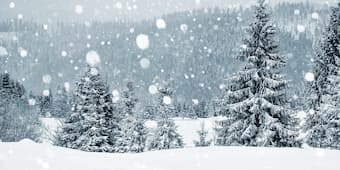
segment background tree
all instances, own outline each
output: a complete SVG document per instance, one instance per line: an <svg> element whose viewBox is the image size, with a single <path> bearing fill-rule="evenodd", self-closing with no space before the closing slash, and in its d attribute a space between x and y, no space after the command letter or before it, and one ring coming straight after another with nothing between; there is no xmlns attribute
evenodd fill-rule
<svg viewBox="0 0 340 170"><path fill-rule="evenodd" d="M17 81L11 79L9 73L0 74L0 140L6 142L15 142L27 138L32 140L39 141L41 133L41 124L38 113L34 111L33 106L29 106L27 98L25 95L25 88Z"/></svg>

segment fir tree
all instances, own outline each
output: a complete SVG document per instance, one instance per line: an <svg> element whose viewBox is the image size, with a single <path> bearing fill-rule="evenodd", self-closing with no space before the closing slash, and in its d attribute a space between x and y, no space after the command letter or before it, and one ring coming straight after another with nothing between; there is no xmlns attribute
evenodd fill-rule
<svg viewBox="0 0 340 170"><path fill-rule="evenodd" d="M127 88L123 93L122 96L122 101L124 106L123 107L123 113L127 115L133 115L134 111L133 109L135 108L138 101L138 100L135 94L133 82L129 82L128 81L126 89Z"/></svg>
<svg viewBox="0 0 340 170"><path fill-rule="evenodd" d="M102 80L97 68L89 68L89 69L77 85L78 87L76 94L77 99L71 115L67 118L61 131L57 137L56 143L57 145L80 150L94 152L118 152L119 148L119 139L123 136L121 128L119 124L120 118L112 104L112 96L108 91L108 87Z"/></svg>
<svg viewBox="0 0 340 170"><path fill-rule="evenodd" d="M157 128L154 134L151 144L151 146L149 146L149 149L154 150L160 150L178 148L182 148L184 144L181 136L177 131L177 127L174 121L169 117L174 114L172 113L174 112L174 108L172 100L173 91L166 82L163 82L160 86L158 90L158 101L157 105L155 109L158 115L157 124Z"/></svg>
<svg viewBox="0 0 340 170"><path fill-rule="evenodd" d="M28 105L28 101L25 95L25 90L23 86L17 81L11 79L9 73L0 74L0 141L9 142L15 142L27 138L37 141L40 136L41 128L40 129L41 123L39 117L35 111Z"/></svg>
<svg viewBox="0 0 340 170"><path fill-rule="evenodd" d="M208 133L209 132L205 130L205 123L203 122L202 121L200 130L197 131L198 135L199 135L199 139L198 141L194 141L195 146L198 147L205 147L210 145L212 141L210 140L207 141L206 138Z"/></svg>
<svg viewBox="0 0 340 170"><path fill-rule="evenodd" d="M287 99L285 91L287 87L287 82L279 71L286 63L283 57L278 54L278 47L274 41L275 31L275 27L270 22L270 17L263 0L259 0L258 4L255 8L255 20L247 31L249 37L245 39L240 54L238 58L246 63L244 69L234 76L229 79L225 94L223 100L223 113L228 118L222 122L222 127L218 128L218 133L219 145L234 145L257 146L268 146L287 147L299 145L299 141L295 140L298 135L296 128L296 121L287 105Z"/></svg>
<svg viewBox="0 0 340 170"><path fill-rule="evenodd" d="M69 94L66 90L65 88L60 88L62 87L58 86L57 92L54 98L52 99L54 99L53 103L52 116L56 117L65 118L69 113L70 115L71 109L71 103Z"/></svg>
<svg viewBox="0 0 340 170"><path fill-rule="evenodd" d="M314 65L314 74L315 80L309 83L308 91L311 96L308 100L309 108L314 110L315 114L309 115L306 122L304 129L307 133L306 138L306 143L315 147L328 147L340 149L340 55L339 51L340 43L340 2L337 7L332 9L332 12L330 21L321 44L321 48Z"/></svg>

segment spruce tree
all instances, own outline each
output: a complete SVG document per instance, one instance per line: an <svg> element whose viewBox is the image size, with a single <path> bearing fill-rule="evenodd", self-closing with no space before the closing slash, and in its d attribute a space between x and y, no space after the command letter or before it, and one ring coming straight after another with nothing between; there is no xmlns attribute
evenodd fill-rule
<svg viewBox="0 0 340 170"><path fill-rule="evenodd" d="M27 98L25 95L25 90L24 86L17 81L11 79L9 73L0 74L0 141L9 142L15 142L23 139L28 138L32 140L38 141L41 134L41 123L38 115L31 106L29 106Z"/></svg>
<svg viewBox="0 0 340 170"><path fill-rule="evenodd" d="M240 54L238 58L246 63L244 69L235 75L229 78L225 94L223 100L223 113L227 119L217 123L223 126L217 127L218 140L216 144L223 145L267 146L286 147L298 146L301 143L296 139L298 135L296 128L297 122L287 104L287 99L285 90L287 89L287 82L282 74L280 74L280 68L286 65L285 58L278 54L278 47L274 40L275 32L275 28L270 22L270 15L267 10L264 0L259 0L258 4L255 8L255 16L254 21L247 30L248 37L244 40Z"/></svg>
<svg viewBox="0 0 340 170"><path fill-rule="evenodd" d="M56 144L60 146L92 152L118 152L119 148L119 140L123 135L119 123L121 119L117 113L117 111L112 104L112 95L109 93L107 85L102 80L97 68L89 68L88 70L77 85L76 99L72 114L66 119L62 128L57 137Z"/></svg>
<svg viewBox="0 0 340 170"><path fill-rule="evenodd" d="M54 117L65 118L69 113L70 115L71 109L71 103L69 94L66 90L66 89L59 86L58 85L57 92L53 99L54 99L53 103L52 116Z"/></svg>
<svg viewBox="0 0 340 170"><path fill-rule="evenodd" d="M321 47L314 65L314 74L315 80L308 84L309 93L312 97L308 98L308 108L313 110L314 114L308 115L306 123L304 127L305 132L307 132L306 139L306 143L314 147L327 147L340 149L340 55L339 51L340 45L340 2L337 7L332 9L329 25L328 25L321 43Z"/></svg>
<svg viewBox="0 0 340 170"><path fill-rule="evenodd" d="M155 109L157 116L158 116L157 121L157 127L154 133L154 135L150 147L149 145L149 149L154 150L160 150L178 148L182 148L184 144L181 136L177 131L177 127L174 121L170 118L174 111L174 106L172 100L173 90L172 90L167 82L162 82L158 89L157 105Z"/></svg>
<svg viewBox="0 0 340 170"><path fill-rule="evenodd" d="M203 122L202 121L200 130L197 131L198 135L199 135L199 139L198 141L194 141L195 146L198 147L205 147L210 145L212 141L210 140L206 140L206 138L208 133L209 132L205 130L205 123Z"/></svg>
<svg viewBox="0 0 340 170"><path fill-rule="evenodd" d="M122 129L123 129L124 136L122 137L120 141L119 152L123 153L126 152L143 152L145 149L145 145L147 133L147 130L145 126L144 127L144 122L139 115L135 110L136 105L138 102L138 100L135 94L133 82L128 82L127 85L126 90L123 91L121 99L119 103L120 107L120 111L122 115L123 119L121 122Z"/></svg>

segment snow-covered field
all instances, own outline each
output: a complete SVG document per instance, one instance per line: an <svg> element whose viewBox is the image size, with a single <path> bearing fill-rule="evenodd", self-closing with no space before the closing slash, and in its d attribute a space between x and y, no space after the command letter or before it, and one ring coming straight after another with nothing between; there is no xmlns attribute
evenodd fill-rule
<svg viewBox="0 0 340 170"><path fill-rule="evenodd" d="M204 121L206 128L209 132L209 139L213 138L212 132L216 118L192 120L188 119L175 119L176 124L178 125L179 131L184 138L187 148L181 149L147 152L139 154L129 154L91 153L57 147L53 146L47 142L40 144L27 140L15 143L0 143L0 170L144 170L220 170L312 170L339 170L340 151L309 148L302 149L296 148L262 148L240 147L219 147L193 148L192 140L197 139L196 131L200 126L201 122ZM53 132L58 126L58 121L51 119L44 119L43 121L46 127L50 132L45 133L47 136L53 134ZM155 126L154 122L148 122L148 126Z"/></svg>
<svg viewBox="0 0 340 170"><path fill-rule="evenodd" d="M194 140L198 140L198 136L197 132L200 128L201 127L201 123L204 122L206 132L207 130L208 132L207 139L209 140L214 138L213 128L215 127L215 121L218 120L223 119L223 117L213 117L215 118L199 119L189 119L175 118L174 120L178 128L178 132L182 135L185 145L185 147L194 147ZM43 135L42 140L45 143L51 143L50 139L54 137L55 132L61 124L59 120L55 119L47 118L43 118L42 121L44 125L44 131ZM155 121L146 121L146 126L151 129L156 127L157 125Z"/></svg>
<svg viewBox="0 0 340 170"><path fill-rule="evenodd" d="M235 147L221 147L191 148L151 152L147 152L139 154L119 154L97 153L90 153L62 148L57 147L47 144L37 144L27 139L17 143L0 143L0 169L3 170L339 170L340 151L315 149L279 148L257 148Z"/></svg>

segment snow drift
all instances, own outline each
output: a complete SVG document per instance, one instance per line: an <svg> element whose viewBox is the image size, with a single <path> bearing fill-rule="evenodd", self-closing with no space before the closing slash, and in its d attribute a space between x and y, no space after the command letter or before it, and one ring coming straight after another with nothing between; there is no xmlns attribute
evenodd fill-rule
<svg viewBox="0 0 340 170"><path fill-rule="evenodd" d="M17 143L0 143L0 169L3 170L144 170L205 170L209 169L214 170L251 170L313 170L339 170L339 165L340 151L308 148L309 149L287 148L260 148L238 147L217 147L195 148L190 148L174 150L168 150L152 152L147 152L139 154L120 154L98 153L91 153L57 147L47 144L38 144L28 140L24 140Z"/></svg>

